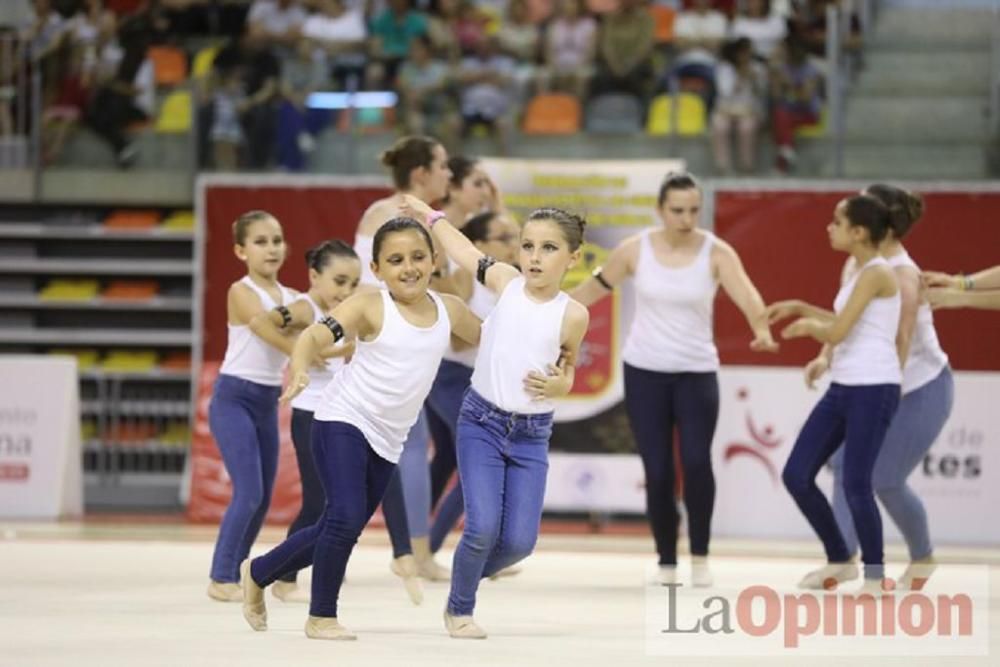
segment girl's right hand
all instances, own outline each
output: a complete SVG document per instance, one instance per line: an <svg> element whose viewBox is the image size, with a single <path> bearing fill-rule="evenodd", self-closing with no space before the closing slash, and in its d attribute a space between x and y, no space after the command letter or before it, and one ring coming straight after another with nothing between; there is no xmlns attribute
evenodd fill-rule
<svg viewBox="0 0 1000 667"><path fill-rule="evenodd" d="M423 225L427 225L428 216L433 213L433 209L427 204L413 195L403 194L403 203L400 207L400 211L403 216L414 218Z"/></svg>
<svg viewBox="0 0 1000 667"><path fill-rule="evenodd" d="M815 389L815 382L826 373L829 367L827 359L823 356L819 356L808 363L804 372L806 385L810 389Z"/></svg>
<svg viewBox="0 0 1000 667"><path fill-rule="evenodd" d="M291 381L286 388L285 391L279 399L280 403L284 404L288 403L297 396L309 385L310 379L307 372L301 371L294 374Z"/></svg>
<svg viewBox="0 0 1000 667"><path fill-rule="evenodd" d="M776 302L771 304L766 308L765 312L768 324L773 324L779 321L800 315L802 301L793 299Z"/></svg>

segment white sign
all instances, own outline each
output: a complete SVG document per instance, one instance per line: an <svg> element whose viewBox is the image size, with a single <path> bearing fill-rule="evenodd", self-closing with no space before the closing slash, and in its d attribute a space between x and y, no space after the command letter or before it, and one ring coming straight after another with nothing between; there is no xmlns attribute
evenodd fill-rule
<svg viewBox="0 0 1000 667"><path fill-rule="evenodd" d="M44 356L2 356L0 362L0 426L0 518L54 518L82 515L83 495L79 413L79 394L76 361L72 357Z"/></svg>

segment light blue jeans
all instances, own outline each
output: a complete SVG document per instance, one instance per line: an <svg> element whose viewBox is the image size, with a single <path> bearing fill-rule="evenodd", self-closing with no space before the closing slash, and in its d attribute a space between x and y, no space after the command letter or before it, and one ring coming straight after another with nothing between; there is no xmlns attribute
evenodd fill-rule
<svg viewBox="0 0 1000 667"><path fill-rule="evenodd" d="M429 517L431 509L431 494L430 471L428 456L428 444L430 436L423 407L421 409L418 418L407 437L398 463L398 467L406 509L407 520L410 538L428 537L429 532Z"/></svg>
<svg viewBox="0 0 1000 667"><path fill-rule="evenodd" d="M921 462L941 432L952 410L954 394L954 381L950 368L946 367L934 380L903 396L887 433L873 471L872 484L877 497L901 532L907 544L911 560L918 560L930 556L933 550L929 534L926 511L920 499L907 484L907 478ZM833 507L835 516L850 553L857 553L858 540L845 495L843 483L843 446L831 458L830 465L834 472Z"/></svg>
<svg viewBox="0 0 1000 667"><path fill-rule="evenodd" d="M454 556L451 587L447 605L448 614L471 615L475 606L476 595L480 580L521 560L531 553L537 540L542 512L548 466L548 444L552 432L553 414L549 413L528 415L506 412L496 407L470 388L463 402L458 423L457 451L459 475L464 492L466 520L463 533Z"/></svg>

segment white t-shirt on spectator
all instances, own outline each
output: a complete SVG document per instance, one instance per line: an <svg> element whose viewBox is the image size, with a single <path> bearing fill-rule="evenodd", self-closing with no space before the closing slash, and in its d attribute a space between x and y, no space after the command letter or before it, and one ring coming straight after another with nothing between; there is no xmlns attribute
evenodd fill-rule
<svg viewBox="0 0 1000 667"><path fill-rule="evenodd" d="M772 14L768 17L762 19L738 16L734 20L731 27L731 38L744 37L751 39L755 53L765 58L770 58L787 34L787 27L785 19L780 16Z"/></svg>
<svg viewBox="0 0 1000 667"><path fill-rule="evenodd" d="M674 39L709 39L722 40L726 37L727 27L726 17L720 12L711 10L703 14L689 11L680 12L677 16L674 26ZM716 63L716 54L703 48L698 47L682 51L678 59L678 64L702 63L710 65Z"/></svg>
<svg viewBox="0 0 1000 667"><path fill-rule="evenodd" d="M497 119L507 111L510 105L511 95L506 86L499 86L493 83L482 82L464 85L461 94L461 106L462 114L466 116L479 115L492 119ZM494 55L487 61L477 58L465 58L461 65L461 72L466 73L488 71L498 72L508 77L513 77L516 69L515 63L511 58L500 55Z"/></svg>
<svg viewBox="0 0 1000 667"><path fill-rule="evenodd" d="M349 10L336 17L332 17L322 14L315 14L307 18L302 26L302 36L319 42L332 43L343 42L347 43L364 41L367 33L366 27L361 12L354 10Z"/></svg>
<svg viewBox="0 0 1000 667"><path fill-rule="evenodd" d="M261 25L266 33L274 36L286 34L289 30L301 27L308 16L307 12L296 2L285 8L281 8L276 0L255 0L249 11L247 18L247 23L256 23Z"/></svg>
<svg viewBox="0 0 1000 667"><path fill-rule="evenodd" d="M136 73L133 84L137 90L134 100L134 104L146 114L150 118L154 117L156 112L156 88L154 67L152 62L149 58L145 58Z"/></svg>
<svg viewBox="0 0 1000 667"><path fill-rule="evenodd" d="M562 18L555 20L548 29L548 45L553 53L553 60L550 65L558 70L572 70L591 63L596 32L596 22L590 17L583 17L572 23Z"/></svg>

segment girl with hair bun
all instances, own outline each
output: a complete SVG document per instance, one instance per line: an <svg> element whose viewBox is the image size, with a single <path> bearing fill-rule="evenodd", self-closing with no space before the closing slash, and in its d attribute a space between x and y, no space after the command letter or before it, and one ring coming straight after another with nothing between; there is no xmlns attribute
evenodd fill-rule
<svg viewBox="0 0 1000 667"><path fill-rule="evenodd" d="M815 481L819 470L843 443L843 487L861 547L865 582L862 590L876 592L882 589L884 570L882 525L872 486L872 472L900 399L901 372L896 342L901 310L900 289L889 261L878 252L892 227L889 208L873 195L861 194L842 200L835 208L833 221L826 226L832 248L849 254L858 268L843 284L834 302L834 312L797 300L778 301L767 308L771 323L793 317L798 318L781 331L782 338L811 337L833 349L830 367L832 383L812 411L797 438L783 471L784 484L823 544L828 564L805 575L798 585L807 589L828 589L857 576L858 571L830 505Z"/></svg>
<svg viewBox="0 0 1000 667"><path fill-rule="evenodd" d="M903 536L908 546L910 563L896 584L903 589L919 589L936 567L924 504L907 483L907 478L921 462L941 432L953 408L954 382L948 359L939 342L930 306L920 295L920 270L903 245L903 239L923 215L923 201L918 195L891 185L874 184L863 192L878 199L889 209L890 231L880 246L880 253L894 273L900 288L901 310L896 345L902 368L902 398L886 435L872 473L872 484L876 495ZM844 480L844 447L829 461L834 472L833 510L850 553L857 553L858 541L847 499ZM816 379L829 369L834 348L825 344L820 355L806 366L806 382L811 387ZM844 274L851 275L856 264L849 259Z"/></svg>

